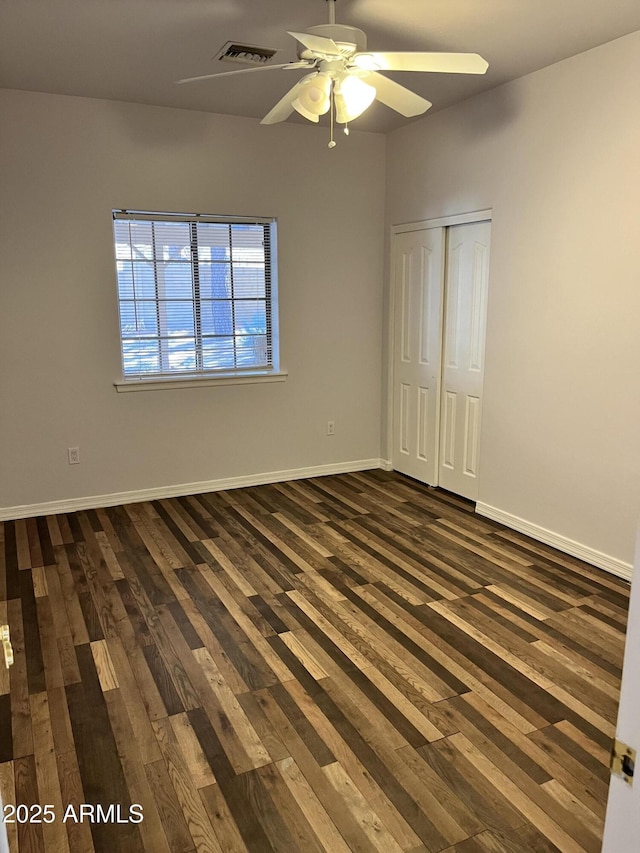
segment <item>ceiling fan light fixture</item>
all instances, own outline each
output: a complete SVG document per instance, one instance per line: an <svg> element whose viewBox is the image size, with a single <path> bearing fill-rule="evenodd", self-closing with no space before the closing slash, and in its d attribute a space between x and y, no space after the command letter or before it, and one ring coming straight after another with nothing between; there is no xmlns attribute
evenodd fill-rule
<svg viewBox="0 0 640 853"><path fill-rule="evenodd" d="M330 106L330 98L332 81L330 76L325 73L319 73L311 76L299 90L296 98L292 103L293 108L301 115L311 121L318 122L319 116L328 113Z"/></svg>
<svg viewBox="0 0 640 853"><path fill-rule="evenodd" d="M260 124L269 125L287 120L295 111L317 125L320 116L330 112L331 140L328 147L335 148L334 129L336 121L348 132L347 124L361 116L375 99L406 118L424 114L432 103L379 71L422 72L452 74L485 74L489 65L479 54L414 51L368 51L366 34L357 27L335 24L335 0L326 0L329 11L329 23L308 28L306 32L288 31L298 41L298 60L276 65L268 65L270 50L241 44L225 45L225 60L261 62L254 67L181 79L177 83L187 83L252 72L283 69L306 69L309 73L291 87L262 119Z"/></svg>
<svg viewBox="0 0 640 853"><path fill-rule="evenodd" d="M336 119L338 123L345 124L357 118L364 113L374 100L376 96L376 89L358 77L350 75L340 81L335 90Z"/></svg>

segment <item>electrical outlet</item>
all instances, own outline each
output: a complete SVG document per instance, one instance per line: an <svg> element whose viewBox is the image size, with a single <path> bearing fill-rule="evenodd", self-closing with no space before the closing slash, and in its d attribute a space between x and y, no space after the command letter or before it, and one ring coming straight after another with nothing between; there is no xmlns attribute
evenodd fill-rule
<svg viewBox="0 0 640 853"><path fill-rule="evenodd" d="M76 464L80 464L80 456L79 447L69 447L68 450L68 461L70 465Z"/></svg>
<svg viewBox="0 0 640 853"><path fill-rule="evenodd" d="M335 421L331 420L330 419L327 423L327 436L331 436L335 435Z"/></svg>

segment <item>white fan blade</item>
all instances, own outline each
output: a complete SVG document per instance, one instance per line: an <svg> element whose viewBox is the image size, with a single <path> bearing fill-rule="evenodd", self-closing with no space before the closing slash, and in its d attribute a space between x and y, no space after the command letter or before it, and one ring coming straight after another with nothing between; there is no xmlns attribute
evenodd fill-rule
<svg viewBox="0 0 640 853"><path fill-rule="evenodd" d="M179 84L187 83L210 79L220 77L224 77L241 74L278 69L291 68L298 68L311 67L311 63L303 61L276 65L262 66L217 73L198 76L197 77L187 78L176 81Z"/></svg>
<svg viewBox="0 0 640 853"><path fill-rule="evenodd" d="M340 49L336 43L332 39L307 33L287 32L304 46L313 52L330 56L342 56Z"/></svg>
<svg viewBox="0 0 640 853"><path fill-rule="evenodd" d="M445 73L484 74L489 65L479 54L469 53L406 52L362 52L355 55L352 61L355 66L371 70L414 71Z"/></svg>
<svg viewBox="0 0 640 853"><path fill-rule="evenodd" d="M375 87L377 100L406 117L412 117L426 112L432 105L429 101L397 83L375 72L366 76L366 82Z"/></svg>
<svg viewBox="0 0 640 853"><path fill-rule="evenodd" d="M260 124L268 125L277 123L286 120L294 110L293 103L296 99L303 85L304 81L314 75L307 75L297 82L278 102L261 121ZM316 117L309 119L318 123L319 119L316 115Z"/></svg>

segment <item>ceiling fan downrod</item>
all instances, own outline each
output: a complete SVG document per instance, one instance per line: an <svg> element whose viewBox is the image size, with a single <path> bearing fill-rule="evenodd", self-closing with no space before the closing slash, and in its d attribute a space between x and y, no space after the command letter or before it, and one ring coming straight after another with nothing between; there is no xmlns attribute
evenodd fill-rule
<svg viewBox="0 0 640 853"><path fill-rule="evenodd" d="M329 24L333 26L336 22L335 17L335 6L336 0L327 0L329 7Z"/></svg>

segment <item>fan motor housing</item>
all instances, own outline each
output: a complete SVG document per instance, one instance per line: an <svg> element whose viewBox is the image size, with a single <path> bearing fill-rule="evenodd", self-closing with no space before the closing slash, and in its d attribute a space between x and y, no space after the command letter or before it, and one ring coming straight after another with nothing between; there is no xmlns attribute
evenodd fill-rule
<svg viewBox="0 0 640 853"><path fill-rule="evenodd" d="M358 52L367 51L367 38L365 33L361 29L346 25L328 24L309 27L306 31L311 34L331 39L337 44L346 57ZM299 58L307 58L309 54L307 49L300 45L298 53Z"/></svg>

